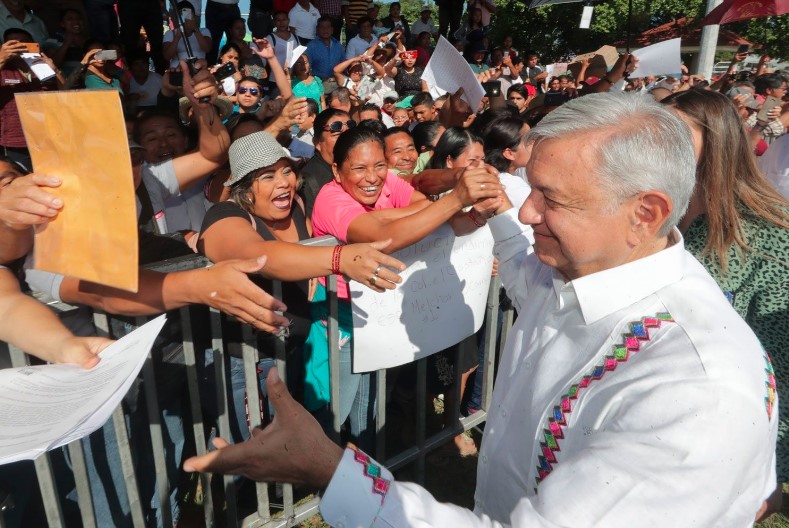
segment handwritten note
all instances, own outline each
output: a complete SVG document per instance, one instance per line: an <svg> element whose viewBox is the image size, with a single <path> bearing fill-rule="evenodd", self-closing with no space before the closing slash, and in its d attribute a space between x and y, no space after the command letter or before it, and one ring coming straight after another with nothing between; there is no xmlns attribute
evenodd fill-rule
<svg viewBox="0 0 789 528"><path fill-rule="evenodd" d="M472 110L476 111L485 94L484 89L467 62L448 40L440 36L436 47L423 73L421 79L425 81L430 89L431 94L439 96L447 93L454 94L459 88L463 88L464 92L462 98L468 103Z"/></svg>
<svg viewBox="0 0 789 528"><path fill-rule="evenodd" d="M653 75L661 75L666 74L679 76L681 69L681 61L680 52L681 38L675 38L636 50L631 53L640 59L635 71L630 74L631 78L643 77Z"/></svg>
<svg viewBox="0 0 789 528"><path fill-rule="evenodd" d="M401 365L427 356L453 345L476 332L482 324L491 276L493 239L488 228L480 229L469 235L456 237L449 225L444 225L420 242L394 253L394 257L404 262L408 267L401 275L404 281L393 291L382 294L376 293L357 283L351 282L354 325L354 372L365 372Z"/></svg>

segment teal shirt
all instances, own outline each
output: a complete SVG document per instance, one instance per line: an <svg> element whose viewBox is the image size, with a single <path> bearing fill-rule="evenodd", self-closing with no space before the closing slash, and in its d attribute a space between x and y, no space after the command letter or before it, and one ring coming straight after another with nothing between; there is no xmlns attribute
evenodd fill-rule
<svg viewBox="0 0 789 528"><path fill-rule="evenodd" d="M305 84L305 83L296 79L292 80L292 90L295 97L306 97L315 100L318 105L318 113L322 112L321 102L321 98L324 94L324 90L322 82L318 77L313 77L313 81L309 84Z"/></svg>
<svg viewBox="0 0 789 528"><path fill-rule="evenodd" d="M479 65L479 66L473 63L469 63L472 70L475 74L479 74L491 68L486 64Z"/></svg>
<svg viewBox="0 0 789 528"><path fill-rule="evenodd" d="M122 95L124 94L118 79L112 77L111 83L108 83L96 75L91 72L87 72L84 81L86 89L114 89Z"/></svg>

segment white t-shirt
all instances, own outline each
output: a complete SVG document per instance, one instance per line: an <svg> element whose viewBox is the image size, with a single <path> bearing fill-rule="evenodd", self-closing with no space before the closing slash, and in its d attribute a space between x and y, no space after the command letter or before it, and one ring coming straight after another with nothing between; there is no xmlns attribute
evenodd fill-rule
<svg viewBox="0 0 789 528"><path fill-rule="evenodd" d="M294 28L295 32L298 37L311 40L316 38L316 31L317 21L320 16L320 12L310 3L307 11L298 3L297 3L290 11L288 15L290 20L290 25Z"/></svg>
<svg viewBox="0 0 789 528"><path fill-rule="evenodd" d="M372 45L375 41L375 37L371 36L369 41L363 40L359 34L348 42L346 50L346 59L356 57L366 52Z"/></svg>
<svg viewBox="0 0 789 528"><path fill-rule="evenodd" d="M146 80L143 84L139 84L134 77L131 78L129 94L141 94L142 96L137 102L138 106L157 106L157 97L161 87L162 78L157 72L149 72Z"/></svg>
<svg viewBox="0 0 789 528"><path fill-rule="evenodd" d="M782 196L789 199L789 134L785 134L770 145L767 151L763 154L759 160L759 166L766 178L772 183Z"/></svg>
<svg viewBox="0 0 789 528"><path fill-rule="evenodd" d="M292 42L292 48L295 49L299 44L299 42L295 35L291 33L289 38L287 40L273 34L269 34L266 38L270 44L274 47L274 52L280 64L284 69L287 65L286 63L287 53L287 46L288 42Z"/></svg>
<svg viewBox="0 0 789 528"><path fill-rule="evenodd" d="M179 39L177 46L177 55L170 62L170 68L177 68L179 65L179 60L185 60L187 56L186 50L183 39ZM195 34L188 37L194 56L199 59L205 59L206 54L200 47ZM172 42L174 39L174 30L169 30L164 34L163 41L165 43ZM210 39L211 35L207 28L200 28L199 30L201 34Z"/></svg>
<svg viewBox="0 0 789 528"><path fill-rule="evenodd" d="M163 218L156 220L161 233L171 233L182 230L188 230L199 231L206 212L211 204L205 198L203 193L204 179L181 192L172 160L156 164L144 163L142 169L142 179L148 192L155 216L162 212L166 213Z"/></svg>

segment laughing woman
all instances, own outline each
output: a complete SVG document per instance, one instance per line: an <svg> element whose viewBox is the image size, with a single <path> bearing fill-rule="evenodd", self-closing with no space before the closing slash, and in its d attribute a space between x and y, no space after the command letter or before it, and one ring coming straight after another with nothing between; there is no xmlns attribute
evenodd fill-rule
<svg viewBox="0 0 789 528"><path fill-rule="evenodd" d="M379 135L369 130L357 128L342 133L334 148L333 181L323 186L316 199L312 218L316 236L332 235L344 242L353 243L372 241L385 234L392 242L382 250L390 253L419 241L444 223L452 220L455 230L469 230L484 223L486 212L492 208L462 214L461 209L481 201L497 202L503 194L503 188L497 176L484 169L466 171L451 193L432 202L405 181L388 171L383 142ZM353 374L351 367L352 343L352 322L349 287L342 277L338 277L340 341L340 409L342 421L350 415L352 440L360 446L372 447L374 438L375 382L371 373ZM314 412L325 427L331 425L331 416L325 406L329 401L329 376L326 329L313 322L313 332L305 350L306 381L305 386L305 405ZM317 322L326 319L325 289L319 285L313 303L313 317ZM375 287L386 281L383 267L366 276L367 283ZM321 349L318 337L325 340Z"/></svg>
<svg viewBox="0 0 789 528"><path fill-rule="evenodd" d="M287 281L282 283L282 300L288 308L284 315L293 321L286 334L286 351L298 364L297 354L304 342L310 329L309 286L308 279L340 272L368 284L366 280L379 268L383 283L371 288L377 291L393 288L399 277L387 268L402 269L402 264L376 250L386 244L359 244L329 247L307 247L296 243L311 237L311 229L301 203L296 197L299 181L294 164L286 151L267 132L256 132L233 141L229 151L231 178L224 184L230 188L230 200L213 205L204 219L198 244L199 251L214 262L237 258L241 255L256 257L266 254L267 262L256 282L267 291L272 292L272 279ZM261 360L258 371L265 373L273 366L274 336L261 334L258 344ZM234 396L241 429L243 430L243 383L239 394L234 386Z"/></svg>

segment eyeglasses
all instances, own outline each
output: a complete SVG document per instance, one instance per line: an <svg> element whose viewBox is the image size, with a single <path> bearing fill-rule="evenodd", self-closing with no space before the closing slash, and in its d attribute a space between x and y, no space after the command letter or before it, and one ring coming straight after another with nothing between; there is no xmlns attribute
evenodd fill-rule
<svg viewBox="0 0 789 528"><path fill-rule="evenodd" d="M353 129L356 125L355 121L349 120L344 122L342 121L335 121L324 126L324 130L329 131L335 133L343 131L343 128L347 126L347 129Z"/></svg>
<svg viewBox="0 0 789 528"><path fill-rule="evenodd" d="M259 89L255 88L239 87L237 91L241 94L246 94L248 91L251 95L256 96L260 93Z"/></svg>

